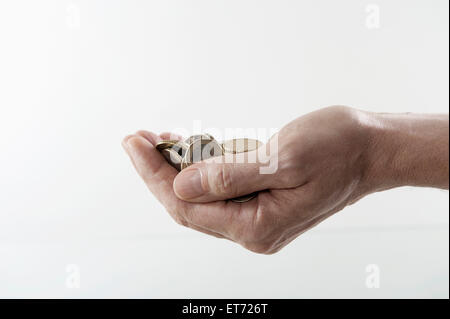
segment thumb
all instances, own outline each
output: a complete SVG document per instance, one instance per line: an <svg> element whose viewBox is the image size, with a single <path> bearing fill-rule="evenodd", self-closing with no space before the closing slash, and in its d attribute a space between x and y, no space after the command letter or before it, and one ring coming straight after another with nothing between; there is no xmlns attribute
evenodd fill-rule
<svg viewBox="0 0 450 319"><path fill-rule="evenodd" d="M261 163L219 163L215 160L208 160L194 164L183 170L176 176L173 186L175 194L181 199L193 202L208 202L233 198L270 188L274 176L260 173Z"/></svg>

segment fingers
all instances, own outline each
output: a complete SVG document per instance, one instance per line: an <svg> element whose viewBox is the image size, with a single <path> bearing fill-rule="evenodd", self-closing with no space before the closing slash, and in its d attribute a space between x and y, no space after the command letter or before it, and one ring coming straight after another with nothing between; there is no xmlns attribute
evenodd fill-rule
<svg viewBox="0 0 450 319"><path fill-rule="evenodd" d="M245 157L250 153L242 153L240 154L235 154L231 160L227 159L230 155L210 159L190 166L181 171L176 177L174 183L174 190L177 196L181 199L192 202L208 202L233 198L269 188L275 184L276 180L273 174L260 174L261 163L245 163Z"/></svg>
<svg viewBox="0 0 450 319"><path fill-rule="evenodd" d="M241 204L230 202L219 202L204 204L189 203L179 199L175 194L173 190L173 181L178 172L166 162L162 155L155 149L154 144L161 137L149 132L144 133L140 130L139 134L129 136L123 140L123 145L136 169L150 190L165 207L174 219L179 223L188 226L192 225L205 230L206 233L212 232L220 236L224 236L232 239L234 235L233 230L236 223L240 223L247 216L251 216L251 205L246 205L245 210Z"/></svg>
<svg viewBox="0 0 450 319"><path fill-rule="evenodd" d="M183 140L183 137L180 135L174 133L168 132L164 132L159 135L163 140L179 140L177 141Z"/></svg>
<svg viewBox="0 0 450 319"><path fill-rule="evenodd" d="M142 130L138 130L135 135L138 135L143 137L149 141L152 145L155 145L163 139L161 135L159 136L156 134L152 132ZM132 137L130 136L126 138L125 139Z"/></svg>
<svg viewBox="0 0 450 319"><path fill-rule="evenodd" d="M124 138L123 145L138 173L142 178L152 193L160 200L163 205L171 205L171 198L163 190L168 186L170 186L177 172L176 170L166 163L164 159L154 147L152 143L154 141L155 137L150 134L146 135L148 139L136 134Z"/></svg>

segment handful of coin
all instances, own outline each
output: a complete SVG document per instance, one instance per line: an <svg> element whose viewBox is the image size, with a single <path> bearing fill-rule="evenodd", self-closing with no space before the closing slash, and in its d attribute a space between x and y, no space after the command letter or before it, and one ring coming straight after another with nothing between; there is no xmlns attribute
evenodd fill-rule
<svg viewBox="0 0 450 319"><path fill-rule="evenodd" d="M253 139L242 138L229 140L219 143L209 134L201 134L191 136L183 141L173 140L164 140L157 143L156 148L165 158L169 164L179 171L193 164L212 157L228 154L233 154L247 152L255 150L263 144L260 141ZM250 200L256 196L256 192L236 198L231 199L232 201L242 203Z"/></svg>

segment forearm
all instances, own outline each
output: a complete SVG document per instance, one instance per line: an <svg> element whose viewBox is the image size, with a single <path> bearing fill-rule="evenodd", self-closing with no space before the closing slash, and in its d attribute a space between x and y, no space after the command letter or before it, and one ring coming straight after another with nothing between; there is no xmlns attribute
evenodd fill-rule
<svg viewBox="0 0 450 319"><path fill-rule="evenodd" d="M413 186L432 187L449 189L449 115L395 114L370 114L370 120L368 125L370 140L368 149L368 168L367 179L372 191L377 191L402 186Z"/></svg>

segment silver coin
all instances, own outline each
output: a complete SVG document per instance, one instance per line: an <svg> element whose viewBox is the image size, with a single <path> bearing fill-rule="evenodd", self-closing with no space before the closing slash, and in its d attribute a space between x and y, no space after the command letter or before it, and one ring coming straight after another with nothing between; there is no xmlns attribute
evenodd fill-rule
<svg viewBox="0 0 450 319"><path fill-rule="evenodd" d="M181 171L181 168L182 158L177 151L171 148L168 148L161 150L161 154L165 157L166 161L173 167L179 171Z"/></svg>
<svg viewBox="0 0 450 319"><path fill-rule="evenodd" d="M194 141L203 140L214 140L214 139L211 135L206 133L207 134L201 134L193 135L187 138L184 142L188 145L192 144Z"/></svg>
<svg viewBox="0 0 450 319"><path fill-rule="evenodd" d="M215 140L213 136L212 135L208 133L204 133L203 135L208 138L212 140Z"/></svg>
<svg viewBox="0 0 450 319"><path fill-rule="evenodd" d="M181 170L193 164L212 157L219 156L223 155L223 151L221 145L214 140L197 139L192 142L189 146L183 159L181 165Z"/></svg>
<svg viewBox="0 0 450 319"><path fill-rule="evenodd" d="M229 140L220 144L208 133L191 136L184 141L171 140L167 140L157 143L156 147L165 158L170 165L179 171L195 163L215 156L219 156L225 153L237 154L238 153L247 152L255 150L263 144L259 140L243 138ZM257 192L231 199L231 201L238 203L243 203L249 201L257 196Z"/></svg>
<svg viewBox="0 0 450 319"><path fill-rule="evenodd" d="M189 145L182 141L178 141L178 143L174 144L171 148L177 152L181 157L184 157L186 152L188 149Z"/></svg>

